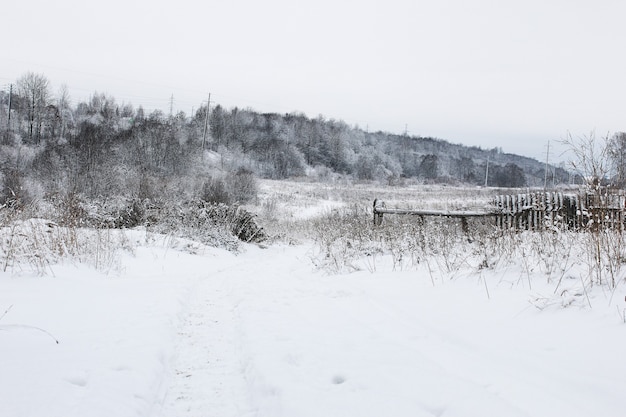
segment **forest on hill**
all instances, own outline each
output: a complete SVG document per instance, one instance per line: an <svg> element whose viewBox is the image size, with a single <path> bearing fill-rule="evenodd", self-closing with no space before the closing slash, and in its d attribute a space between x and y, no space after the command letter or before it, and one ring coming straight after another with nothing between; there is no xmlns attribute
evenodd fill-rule
<svg viewBox="0 0 626 417"><path fill-rule="evenodd" d="M0 90L0 204L9 200L27 201L72 193L88 198L122 196L143 199L161 197L165 194L194 198L219 193L221 186L230 181L230 198L242 201L247 194L245 188L250 177L278 179L306 177L322 180L343 177L356 181L376 181L389 184L398 184L409 179L421 182L496 186L505 187L543 186L546 179L545 164L531 158L504 153L499 149L484 149L453 144L441 139L367 131L340 121L319 116L312 118L300 113L277 114L245 109L203 105L191 116L184 113L168 114L158 110L147 114L141 106L116 102L115 97L96 92L88 100L73 104L65 87L53 95L48 78L40 74L26 73L9 89ZM548 184L566 183L570 176L563 168L549 167Z"/></svg>

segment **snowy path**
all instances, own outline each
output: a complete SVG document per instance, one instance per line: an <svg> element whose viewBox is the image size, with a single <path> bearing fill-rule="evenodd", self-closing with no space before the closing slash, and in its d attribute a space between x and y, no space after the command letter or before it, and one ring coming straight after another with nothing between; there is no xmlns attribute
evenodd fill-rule
<svg viewBox="0 0 626 417"><path fill-rule="evenodd" d="M166 400L166 410L164 416L186 415L221 416L245 416L247 387L242 372L240 337L239 333L236 300L233 296L231 280L242 273L241 268L230 267L215 273L199 282L195 288L188 304L187 315L178 334L178 345L176 351L174 375Z"/></svg>
<svg viewBox="0 0 626 417"><path fill-rule="evenodd" d="M491 288L491 299L486 299L484 286L471 279L466 282L439 283L434 289L429 278L410 273L379 274L359 273L331 278L312 271L304 248L252 249L235 265L201 282L189 307L189 315L181 335L175 374L163 416L363 416L555 416L622 415L622 395L626 386L622 347L626 341L624 328L613 318L590 311L539 311L528 307L526 291Z"/></svg>

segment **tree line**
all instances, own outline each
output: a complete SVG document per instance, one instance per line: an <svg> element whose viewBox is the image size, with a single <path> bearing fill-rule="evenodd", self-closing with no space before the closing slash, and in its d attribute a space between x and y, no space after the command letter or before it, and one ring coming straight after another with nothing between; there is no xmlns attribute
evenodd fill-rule
<svg viewBox="0 0 626 417"><path fill-rule="evenodd" d="M499 149L484 149L453 144L440 139L367 131L342 121L319 116L312 119L301 113L264 113L249 109L201 106L194 114L179 113L167 115L157 109L147 114L141 106L136 108L130 103L119 103L110 95L95 92L88 100L73 104L65 86L53 95L48 78L41 74L27 73L16 81L12 90L0 90L0 203L12 199L52 198L56 195L72 192L91 198L121 195L145 199L168 195L194 196L219 192L219 187L227 184L232 200L244 200L251 177L282 179L308 176L325 181L342 176L358 181L377 181L392 184L408 179L425 182L516 187L544 185L545 165L533 159L504 153ZM550 183L566 182L570 176L564 169L550 167Z"/></svg>

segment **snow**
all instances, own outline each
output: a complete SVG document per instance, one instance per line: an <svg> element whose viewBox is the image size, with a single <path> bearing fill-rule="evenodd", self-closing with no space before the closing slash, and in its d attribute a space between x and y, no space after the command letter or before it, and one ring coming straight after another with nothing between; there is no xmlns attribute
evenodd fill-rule
<svg viewBox="0 0 626 417"><path fill-rule="evenodd" d="M623 318L625 287L618 287L613 297L597 287L589 295L592 306L574 302L567 308L548 303L537 306L536 297L553 292L554 287L535 280L531 291L518 271L492 271L446 278L419 268L397 272L381 263L374 272L366 270L342 275L328 275L313 266L314 250L307 244L291 246L276 244L265 248L249 245L238 255L219 249L168 244L163 241L136 239L134 252L124 255L117 269L106 274L80 264L65 263L51 266L54 275L30 276L28 272L0 273L0 315L9 310L0 320L0 415L7 416L83 417L88 416L259 416L446 416L620 416L624 414L626 325Z"/></svg>

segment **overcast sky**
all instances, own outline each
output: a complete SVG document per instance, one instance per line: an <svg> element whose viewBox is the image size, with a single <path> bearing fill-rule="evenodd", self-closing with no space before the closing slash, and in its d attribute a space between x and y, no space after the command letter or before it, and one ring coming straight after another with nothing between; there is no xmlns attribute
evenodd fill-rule
<svg viewBox="0 0 626 417"><path fill-rule="evenodd" d="M262 112L303 112L312 118L320 114L368 129L435 137L484 148L501 147L504 151L545 159L548 140L553 146L552 158L559 158L556 142L567 135L582 136L594 131L599 137L626 129L626 0L537 0L515 1L491 0L389 0L381 1L321 0L302 2L291 0L193 0L161 1L10 0L3 6L0 86L6 87L28 71L44 74L52 83L55 95L60 85L67 84L74 103L87 99L94 91L108 93L121 102L169 111L170 96L174 95L174 109L188 114L208 99L227 107L249 107Z"/></svg>

